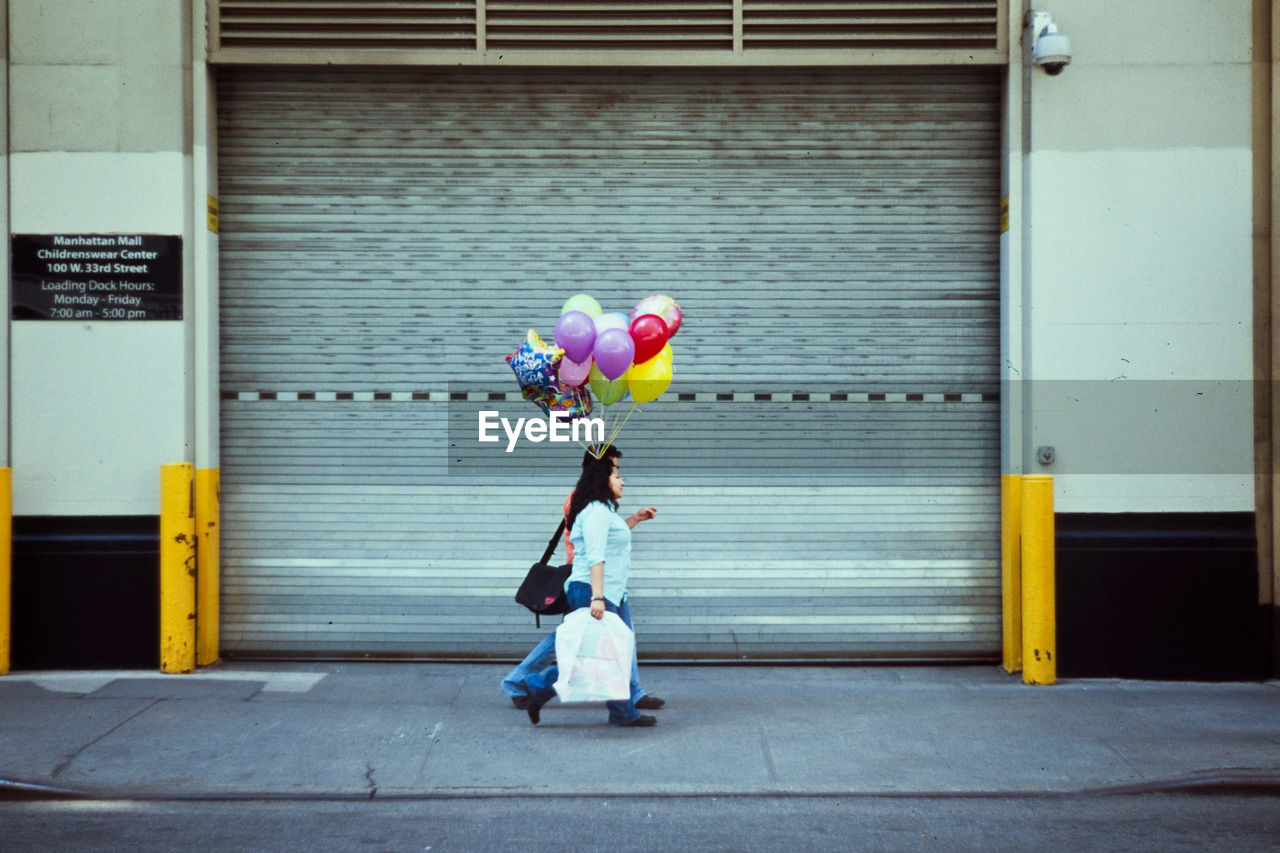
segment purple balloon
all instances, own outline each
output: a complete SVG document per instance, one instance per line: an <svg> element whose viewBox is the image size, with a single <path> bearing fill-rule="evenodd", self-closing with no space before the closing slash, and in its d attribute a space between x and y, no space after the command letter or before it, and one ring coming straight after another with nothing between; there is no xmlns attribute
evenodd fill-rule
<svg viewBox="0 0 1280 853"><path fill-rule="evenodd" d="M593 353L596 366L605 377L611 381L620 377L630 368L635 352L635 345L628 333L619 329L607 329L596 337Z"/></svg>
<svg viewBox="0 0 1280 853"><path fill-rule="evenodd" d="M554 339L557 346L565 350L565 354L572 362L582 362L592 355L596 335L594 323L591 317L580 311L569 311L561 315L555 326Z"/></svg>

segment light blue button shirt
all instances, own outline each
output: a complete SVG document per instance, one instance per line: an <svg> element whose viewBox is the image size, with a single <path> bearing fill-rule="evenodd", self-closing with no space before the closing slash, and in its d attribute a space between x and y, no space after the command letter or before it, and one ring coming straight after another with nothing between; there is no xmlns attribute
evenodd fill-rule
<svg viewBox="0 0 1280 853"><path fill-rule="evenodd" d="M604 578L604 595L613 605L621 604L625 597L630 566L631 530L624 519L602 502L593 500L579 513L572 527L570 536L575 552L572 571L565 585L575 581L590 584L590 566L603 561L605 565Z"/></svg>

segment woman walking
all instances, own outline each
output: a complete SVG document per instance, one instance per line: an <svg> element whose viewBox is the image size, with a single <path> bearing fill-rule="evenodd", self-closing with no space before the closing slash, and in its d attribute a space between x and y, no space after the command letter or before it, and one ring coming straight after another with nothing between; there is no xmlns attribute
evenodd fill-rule
<svg viewBox="0 0 1280 853"><path fill-rule="evenodd" d="M644 507L625 520L616 512L625 484L615 460L605 459L588 464L580 476L571 500L568 517L574 551L573 569L565 585L570 611L587 608L595 619L601 619L606 611L614 612L631 628L631 622L627 600L627 584L630 566L631 527L656 516L655 507ZM557 666L530 676L524 681L530 700L526 710L533 724L539 723L541 707L555 695L553 684L559 675ZM606 702L610 724L630 726L654 726L656 717L640 714L635 706L640 691L633 669L630 699Z"/></svg>
<svg viewBox="0 0 1280 853"><path fill-rule="evenodd" d="M511 698L516 708L526 711L529 701L525 684L530 675L543 671L555 661L555 634L554 629L540 641L521 662L503 678L502 687L505 695ZM638 669L633 656L631 680L636 683L639 696L635 707L640 710L659 710L666 704L662 698L647 693L639 680ZM610 444L597 457L592 450L585 452L581 461L580 474L590 465L603 460L611 461L616 467L623 453L617 446ZM571 526L568 520L573 495L572 491L563 502L562 513L565 519L564 540L566 561L571 567L574 561L574 548L571 538ZM639 521L649 517L642 510L625 519L628 527L633 529Z"/></svg>

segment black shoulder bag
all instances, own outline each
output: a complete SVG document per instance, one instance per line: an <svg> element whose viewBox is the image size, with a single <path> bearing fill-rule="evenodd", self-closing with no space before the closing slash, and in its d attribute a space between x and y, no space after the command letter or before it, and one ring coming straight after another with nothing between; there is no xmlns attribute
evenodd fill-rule
<svg viewBox="0 0 1280 853"><path fill-rule="evenodd" d="M540 616L567 613L569 608L564 590L564 585L571 572L571 565L552 566L548 563L565 528L565 520L562 518L540 561L531 567L515 595L515 601L535 613L536 624L540 628Z"/></svg>

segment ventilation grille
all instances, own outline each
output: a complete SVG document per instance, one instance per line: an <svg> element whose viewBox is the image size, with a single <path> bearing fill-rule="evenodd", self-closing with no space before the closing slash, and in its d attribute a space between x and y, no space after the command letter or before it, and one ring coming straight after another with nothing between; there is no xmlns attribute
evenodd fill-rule
<svg viewBox="0 0 1280 853"><path fill-rule="evenodd" d="M703 3L684 0L658 0L654 2L558 2L554 0L487 0L485 16L485 39L490 50L536 49L607 50L671 50L692 49L733 51L734 17L732 0L709 0Z"/></svg>
<svg viewBox="0 0 1280 853"><path fill-rule="evenodd" d="M966 48L996 48L999 15L996 3L977 0L898 0L894 2L875 2L871 0L848 0L844 2L814 2L810 0L743 0L743 49L834 49L857 48L897 49L957 47Z"/></svg>
<svg viewBox="0 0 1280 853"><path fill-rule="evenodd" d="M211 60L221 63L296 63L482 64L495 61L518 65L522 57L538 63L653 64L794 64L851 63L994 64L1004 61L1004 4L996 0L633 0L300 0L219 0L211 6Z"/></svg>
<svg viewBox="0 0 1280 853"><path fill-rule="evenodd" d="M474 50L476 39L476 0L352 0L348 2L324 2L320 0L221 0L218 4L218 47L223 48L289 48L439 49Z"/></svg>

